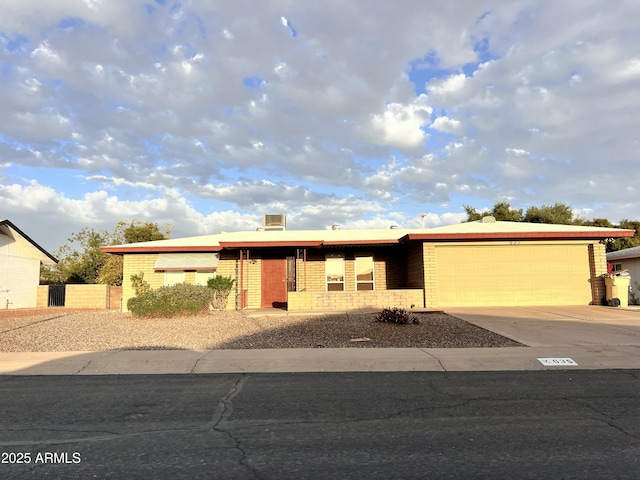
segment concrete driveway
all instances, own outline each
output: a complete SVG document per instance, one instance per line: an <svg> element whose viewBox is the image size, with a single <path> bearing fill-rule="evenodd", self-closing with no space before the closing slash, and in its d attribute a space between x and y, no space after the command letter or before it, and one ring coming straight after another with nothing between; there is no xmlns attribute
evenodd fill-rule
<svg viewBox="0 0 640 480"><path fill-rule="evenodd" d="M445 312L469 322L532 347L563 346L640 346L640 310L595 306L533 306L529 307L461 307L445 308Z"/></svg>

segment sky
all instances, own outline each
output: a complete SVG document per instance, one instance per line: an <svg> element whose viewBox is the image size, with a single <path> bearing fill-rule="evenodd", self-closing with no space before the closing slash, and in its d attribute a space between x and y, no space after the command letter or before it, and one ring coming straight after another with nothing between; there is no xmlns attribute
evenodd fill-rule
<svg viewBox="0 0 640 480"><path fill-rule="evenodd" d="M173 238L258 228L264 214L286 213L288 229L325 229L336 223L344 229L436 227L463 221L465 204L481 210L503 200L516 209L565 202L582 218L640 219L640 1L584 0L575 3L513 0L403 1L336 0L310 1L290 0L217 2L157 0L0 0L0 220L9 219L46 250L53 251L83 227L111 231L118 221L142 220L171 225Z"/></svg>

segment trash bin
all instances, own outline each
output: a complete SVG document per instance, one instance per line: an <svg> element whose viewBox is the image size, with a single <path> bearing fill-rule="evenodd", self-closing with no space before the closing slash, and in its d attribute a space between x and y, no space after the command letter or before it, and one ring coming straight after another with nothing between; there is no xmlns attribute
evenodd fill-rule
<svg viewBox="0 0 640 480"><path fill-rule="evenodd" d="M628 307L628 297L630 281L630 276L628 272L624 271L620 272L613 272L604 276L606 291L606 298L607 304L616 307L621 307L625 308Z"/></svg>

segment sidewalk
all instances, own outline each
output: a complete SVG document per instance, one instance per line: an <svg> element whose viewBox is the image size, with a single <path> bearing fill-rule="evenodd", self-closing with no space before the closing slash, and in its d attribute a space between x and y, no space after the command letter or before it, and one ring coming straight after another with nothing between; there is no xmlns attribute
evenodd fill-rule
<svg viewBox="0 0 640 480"><path fill-rule="evenodd" d="M192 351L188 350L127 350L90 352L14 353L0 353L0 375L80 375L229 373L387 371L502 371L560 369L640 369L640 311L587 306L581 307L522 307L468 308L447 309L448 313L527 345L523 347L435 349L421 348L382 349L372 348L265 349ZM570 359L578 365L568 365L561 361L551 367L541 364L539 358Z"/></svg>
<svg viewBox="0 0 640 480"><path fill-rule="evenodd" d="M320 372L373 371L507 371L557 369L640 369L640 346L630 345L626 346L603 346L583 347L569 346L453 349L381 349L367 348L331 349L233 350L195 351L158 350L147 351L76 352L34 353L0 353L0 375L94 375L127 374L192 374L215 373ZM578 366L545 367L537 358L571 358Z"/></svg>

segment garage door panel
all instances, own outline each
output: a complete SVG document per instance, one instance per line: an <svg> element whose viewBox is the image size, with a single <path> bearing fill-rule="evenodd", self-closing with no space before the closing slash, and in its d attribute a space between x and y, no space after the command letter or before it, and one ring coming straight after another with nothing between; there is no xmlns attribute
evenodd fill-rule
<svg viewBox="0 0 640 480"><path fill-rule="evenodd" d="M436 246L436 297L439 305L529 305L556 304L560 305L587 304L591 301L588 249L586 245L507 245L467 246Z"/></svg>

